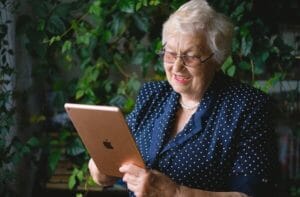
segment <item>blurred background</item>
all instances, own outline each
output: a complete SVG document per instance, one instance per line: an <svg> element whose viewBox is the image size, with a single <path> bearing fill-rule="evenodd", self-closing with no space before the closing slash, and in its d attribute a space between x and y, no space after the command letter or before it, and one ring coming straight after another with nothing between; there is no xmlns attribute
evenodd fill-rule
<svg viewBox="0 0 300 197"><path fill-rule="evenodd" d="M63 107L65 102L70 102L119 106L125 114L131 111L135 101L135 97L142 83L146 81L165 79L162 65L156 53L161 49L161 28L168 15L186 1L181 0L26 0L0 0L0 153L0 196L77 196L127 196L124 188L118 182L113 188L103 188L95 185L89 176L87 168L88 154L69 121ZM235 25L235 32L231 55L221 67L225 73L252 85L272 95L278 103L278 109L276 131L278 135L279 155L282 170L281 191L283 197L300 196L300 42L300 0L264 0L208 0L217 10L230 17Z"/></svg>

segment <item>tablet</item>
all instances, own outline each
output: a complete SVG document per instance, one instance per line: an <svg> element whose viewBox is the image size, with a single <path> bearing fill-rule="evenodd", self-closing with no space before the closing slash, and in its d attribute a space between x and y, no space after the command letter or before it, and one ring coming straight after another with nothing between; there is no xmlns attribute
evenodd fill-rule
<svg viewBox="0 0 300 197"><path fill-rule="evenodd" d="M118 107L108 106L101 106L80 104L66 103L65 108L72 122L80 137L88 152L93 159L100 172L109 176L122 177L122 173L119 172L119 167L125 163L132 163L138 166L145 168L145 165L129 129L122 113Z"/></svg>

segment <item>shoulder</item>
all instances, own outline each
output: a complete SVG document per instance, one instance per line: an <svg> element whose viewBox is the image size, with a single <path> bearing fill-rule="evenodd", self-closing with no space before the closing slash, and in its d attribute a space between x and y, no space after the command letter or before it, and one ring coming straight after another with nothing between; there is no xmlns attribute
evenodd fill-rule
<svg viewBox="0 0 300 197"><path fill-rule="evenodd" d="M168 92L172 90L172 89L168 82L166 81L150 81L152 82L148 82L144 83L140 91L140 93L151 94L155 94L163 92Z"/></svg>
<svg viewBox="0 0 300 197"><path fill-rule="evenodd" d="M220 92L219 96L224 100L231 101L249 106L249 105L253 106L264 105L268 103L271 103L271 97L267 94L260 90L248 84L232 78L227 76L224 76L224 80L223 87Z"/></svg>
<svg viewBox="0 0 300 197"><path fill-rule="evenodd" d="M139 92L137 100L138 98L139 102L141 100L145 101L147 100L151 100L157 98L161 98L168 94L173 90L172 88L167 81L150 81L152 82L148 82L144 83L142 87Z"/></svg>
<svg viewBox="0 0 300 197"><path fill-rule="evenodd" d="M141 108L145 108L153 103L164 99L166 95L170 94L173 90L172 88L167 81L152 81L150 82L145 82L141 88L137 97L136 103L136 107Z"/></svg>
<svg viewBox="0 0 300 197"><path fill-rule="evenodd" d="M151 81L153 82L148 82L144 83L140 90L136 100L135 105L133 110L127 117L127 121L130 128L133 133L135 132L139 125L147 115L147 114L151 114L158 110L158 109L160 105L166 97L166 95L171 94L169 93L173 91L171 87L167 81Z"/></svg>

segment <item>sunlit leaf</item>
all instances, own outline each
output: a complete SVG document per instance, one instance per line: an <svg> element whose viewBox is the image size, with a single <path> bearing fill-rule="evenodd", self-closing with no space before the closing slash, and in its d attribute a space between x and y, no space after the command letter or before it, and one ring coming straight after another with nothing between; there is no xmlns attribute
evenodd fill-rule
<svg viewBox="0 0 300 197"><path fill-rule="evenodd" d="M134 13L135 9L135 4L133 0L120 0L118 5L120 9L124 12L129 13Z"/></svg>
<svg viewBox="0 0 300 197"><path fill-rule="evenodd" d="M62 53L64 53L70 50L72 46L72 45L71 41L67 40L68 41L65 41L62 47L62 51L61 49Z"/></svg>
<svg viewBox="0 0 300 197"><path fill-rule="evenodd" d="M89 13L94 15L98 17L100 17L100 16L102 12L101 5L101 1L97 0L96 1L95 0L89 8L89 12L88 10Z"/></svg>
<svg viewBox="0 0 300 197"><path fill-rule="evenodd" d="M230 55L225 61L222 66L222 69L225 73L227 69L231 66L232 66L233 62L232 58Z"/></svg>
<svg viewBox="0 0 300 197"><path fill-rule="evenodd" d="M232 67L231 65L229 69L227 69L227 74L230 76L234 76L236 71L236 66L232 65Z"/></svg>
<svg viewBox="0 0 300 197"><path fill-rule="evenodd" d="M76 183L76 176L77 175L73 174L69 177L68 182L68 187L69 189L73 189L75 187Z"/></svg>
<svg viewBox="0 0 300 197"><path fill-rule="evenodd" d="M84 90L78 90L76 93L76 97L75 95L76 100L78 100L83 97L84 93Z"/></svg>

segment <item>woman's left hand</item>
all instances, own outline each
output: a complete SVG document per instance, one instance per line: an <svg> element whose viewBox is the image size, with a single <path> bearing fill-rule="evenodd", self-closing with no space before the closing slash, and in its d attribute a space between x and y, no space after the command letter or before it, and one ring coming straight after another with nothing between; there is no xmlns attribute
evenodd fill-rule
<svg viewBox="0 0 300 197"><path fill-rule="evenodd" d="M124 173L123 180L123 181L127 183L127 185L128 189L134 193L136 197L172 197L176 196L177 191L178 193L179 186L169 178L163 174L157 171L153 170L148 170L144 169L132 164L124 164L119 169L121 173Z"/></svg>

